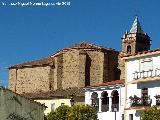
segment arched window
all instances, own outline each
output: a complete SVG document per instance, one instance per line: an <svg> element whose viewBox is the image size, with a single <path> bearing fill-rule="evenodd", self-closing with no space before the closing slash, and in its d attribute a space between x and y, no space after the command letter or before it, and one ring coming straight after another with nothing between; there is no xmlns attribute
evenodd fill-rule
<svg viewBox="0 0 160 120"><path fill-rule="evenodd" d="M99 109L99 101L98 94L95 92L93 92L91 96L92 104L92 106L96 107L97 112Z"/></svg>
<svg viewBox="0 0 160 120"><path fill-rule="evenodd" d="M119 111L119 94L117 90L113 90L115 91L112 91L112 110L113 112L116 108L117 111Z"/></svg>
<svg viewBox="0 0 160 120"><path fill-rule="evenodd" d="M101 97L102 103L102 107L101 108L102 112L106 112L109 111L109 99L108 94L105 90L103 93L102 91Z"/></svg>
<svg viewBox="0 0 160 120"><path fill-rule="evenodd" d="M131 46L129 44L127 47L127 53L131 54Z"/></svg>

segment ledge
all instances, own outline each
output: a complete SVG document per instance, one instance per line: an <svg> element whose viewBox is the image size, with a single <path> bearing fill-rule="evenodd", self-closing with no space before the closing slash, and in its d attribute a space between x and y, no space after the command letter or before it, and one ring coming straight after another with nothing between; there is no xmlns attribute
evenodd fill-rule
<svg viewBox="0 0 160 120"><path fill-rule="evenodd" d="M150 108L150 106L136 106L138 107L133 107L125 108L125 110L144 110Z"/></svg>
<svg viewBox="0 0 160 120"><path fill-rule="evenodd" d="M160 77L159 76L157 77L153 77L143 78L135 80L131 80L133 81L126 83L129 84L133 84L145 82L158 81L160 81Z"/></svg>

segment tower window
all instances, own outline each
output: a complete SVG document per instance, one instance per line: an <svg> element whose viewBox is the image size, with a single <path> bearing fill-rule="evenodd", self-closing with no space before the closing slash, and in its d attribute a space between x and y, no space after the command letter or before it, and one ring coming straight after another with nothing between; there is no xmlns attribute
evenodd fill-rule
<svg viewBox="0 0 160 120"><path fill-rule="evenodd" d="M129 46L131 45L127 46L127 53L131 53L131 46Z"/></svg>

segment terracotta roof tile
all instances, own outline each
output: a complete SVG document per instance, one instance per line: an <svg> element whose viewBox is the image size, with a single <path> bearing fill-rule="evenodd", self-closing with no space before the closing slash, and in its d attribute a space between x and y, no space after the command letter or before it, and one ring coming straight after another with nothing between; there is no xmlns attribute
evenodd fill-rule
<svg viewBox="0 0 160 120"><path fill-rule="evenodd" d="M132 57L142 55L153 53L160 52L160 48L157 48L159 49L145 51L140 52L131 54L128 54L120 53L120 57L122 58L127 57Z"/></svg>
<svg viewBox="0 0 160 120"><path fill-rule="evenodd" d="M23 95L30 98L35 99L43 99L58 98L70 98L70 97L72 94L76 97L84 97L84 94L85 92L83 88L69 88L67 89L58 89L54 91L45 92L31 93L24 93Z"/></svg>
<svg viewBox="0 0 160 120"><path fill-rule="evenodd" d="M31 61L20 64L14 65L9 67L9 69L16 68L31 67L36 66L49 65L53 63L54 63L54 58L57 56L61 55L65 52L69 50L80 49L85 50L83 51L88 50L99 50L104 52L108 51L112 52L116 52L117 54L120 52L113 50L115 49L107 48L93 44L90 44L86 42L81 42L83 43L76 44L68 48L63 48L65 49L60 50L54 54L53 54L47 58L42 59L38 60Z"/></svg>
<svg viewBox="0 0 160 120"><path fill-rule="evenodd" d="M14 68L20 68L27 67L36 66L49 65L53 65L54 61L54 58L53 57L49 57L47 58L46 58L38 60L27 62L20 64L14 65L9 67L9 69Z"/></svg>
<svg viewBox="0 0 160 120"><path fill-rule="evenodd" d="M89 87L93 87L106 86L114 85L123 84L125 83L125 80L116 80L108 82L98 84L91 86L87 86Z"/></svg>

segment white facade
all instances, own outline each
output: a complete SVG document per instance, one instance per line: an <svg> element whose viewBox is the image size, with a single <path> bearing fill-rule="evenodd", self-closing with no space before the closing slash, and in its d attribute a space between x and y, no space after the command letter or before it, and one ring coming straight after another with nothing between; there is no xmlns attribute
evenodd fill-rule
<svg viewBox="0 0 160 120"><path fill-rule="evenodd" d="M93 95L94 94L96 93L97 97L97 101L99 101L95 105L97 109L98 115L98 119L100 120L104 120L108 119L111 120L115 120L115 116L116 118L116 120L123 120L124 114L124 104L125 94L124 84L119 84L115 85L108 86L110 85L104 86L95 87L87 88L85 90L85 104L93 105L94 104ZM118 93L118 102L117 100L113 100L114 98L115 93ZM104 100L109 101L106 103L102 101L106 101ZM106 100L104 97L105 95L103 94L106 94ZM117 112L114 111L117 109Z"/></svg>
<svg viewBox="0 0 160 120"><path fill-rule="evenodd" d="M71 106L70 101L70 99L49 99L47 100L35 100L36 102L40 102L41 104L45 104L45 106L47 106L46 110L44 112L45 116L46 115L51 112L54 112L56 109L57 108L62 105L66 105Z"/></svg>
<svg viewBox="0 0 160 120"><path fill-rule="evenodd" d="M124 84L117 84L116 81L114 85L110 85L94 87L86 88L85 91L85 104L94 105L97 107L98 117L99 120L104 120L108 119L111 120L115 120L115 113L112 106L113 104L113 95L114 91L118 91L119 101L119 106L118 104L119 109L116 113L116 120L140 120L140 116L143 111L148 108L154 105L160 105L160 51L152 51L154 52L149 52L145 54L139 54L134 56L124 57L125 61L125 79L126 77ZM107 112L103 110L103 94L105 90L107 92L107 96L109 101L107 102L108 106ZM93 96L93 93L97 98L98 103L94 104Z"/></svg>
<svg viewBox="0 0 160 120"><path fill-rule="evenodd" d="M125 58L125 60L126 78L125 84L126 89L125 92L126 96L125 107L125 119L128 120L140 120L140 114L147 108L153 105L159 105L159 101L160 102L158 97L155 96L160 95L160 53L158 52L152 52L150 53L140 55L132 56Z"/></svg>

